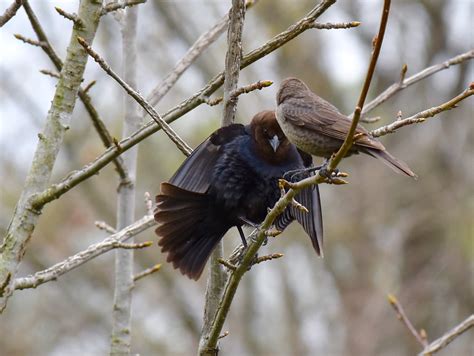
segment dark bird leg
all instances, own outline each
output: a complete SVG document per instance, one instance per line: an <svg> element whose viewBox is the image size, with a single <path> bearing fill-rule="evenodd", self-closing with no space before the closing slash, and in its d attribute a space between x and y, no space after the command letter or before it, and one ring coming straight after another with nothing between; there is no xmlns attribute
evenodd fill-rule
<svg viewBox="0 0 474 356"><path fill-rule="evenodd" d="M247 246L247 242L243 231L241 226L239 225L238 224L237 228L239 232L242 242L243 245L245 249L246 249L248 245Z"/></svg>

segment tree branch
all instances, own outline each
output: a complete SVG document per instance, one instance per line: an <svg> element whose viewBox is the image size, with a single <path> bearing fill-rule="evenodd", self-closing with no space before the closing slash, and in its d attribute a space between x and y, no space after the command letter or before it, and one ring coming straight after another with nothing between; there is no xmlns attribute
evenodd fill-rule
<svg viewBox="0 0 474 356"><path fill-rule="evenodd" d="M99 22L101 7L101 3L95 0L84 0L80 2L78 14L84 26L74 24L65 62L55 92L42 132L38 135L39 139L33 159L27 176L25 184L3 242L0 248L0 311L4 311L9 297L13 293L12 284L20 263L24 255L26 247L36 225L41 211L32 206L31 201L33 195L47 188L55 161L61 146L65 133L69 126L78 91L87 61L87 55L77 43L75 37L81 36L92 42Z"/></svg>
<svg viewBox="0 0 474 356"><path fill-rule="evenodd" d="M405 79L405 74L402 75L399 81L393 84L386 89L374 99L365 106L361 113L363 117L375 108L383 103L397 93L402 90L434 74L438 72L449 68L452 66L457 65L474 58L474 50L470 50L447 60L441 63L426 68L410 77ZM402 69L401 73L406 73L407 66L405 64Z"/></svg>
<svg viewBox="0 0 474 356"><path fill-rule="evenodd" d="M23 0L14 0L14 2L5 10L4 14L0 16L0 28L4 26L10 19L14 17L17 11L22 5Z"/></svg>
<svg viewBox="0 0 474 356"><path fill-rule="evenodd" d="M110 3L103 7L101 14L101 15L105 15L109 13L120 9L124 9L128 7L130 7L141 4L146 3L147 0L127 0L123 1L111 3Z"/></svg>
<svg viewBox="0 0 474 356"><path fill-rule="evenodd" d="M401 304L394 295L390 294L388 296L388 300L391 306L393 307L397 314L398 319L401 320L410 332L421 345L422 347L426 347L428 344L426 338L422 336L422 333L417 331L417 330L413 325L407 316Z"/></svg>
<svg viewBox="0 0 474 356"><path fill-rule="evenodd" d="M474 94L474 83L471 83L469 88L450 100L442 104L420 112L407 118L403 119L399 119L390 124L376 129L371 131L370 133L373 137L377 137L385 135L394 132L398 129L405 126L418 123L422 123L426 121L426 119L433 117L438 114L442 112L456 108L459 102Z"/></svg>
<svg viewBox="0 0 474 356"><path fill-rule="evenodd" d="M53 63L56 68L60 73L64 64L52 46L37 17L27 0L24 0L24 8L26 13L39 41L37 43L33 43L27 39L20 35L15 35L16 38L30 44L40 46ZM79 88L78 94L85 107L88 114L105 147L111 147L113 144L113 139L92 103L91 97L87 94L88 88ZM120 157L117 157L112 160L121 179L125 182L128 180L128 174Z"/></svg>
<svg viewBox="0 0 474 356"><path fill-rule="evenodd" d="M134 272L133 267L134 251L121 249L115 252L115 277L114 300L112 312L112 326L110 355L127 355L131 353L131 331L132 297L134 285ZM123 160L126 168L129 173L129 184L120 183L117 192L117 231L133 223L135 219L135 188L138 145L123 154ZM119 22L122 38L122 65L124 78L132 86L137 87L137 43L136 39L138 8L128 8L124 14L124 21ZM141 123L138 113L138 106L134 100L124 92L123 98L124 102L124 113L122 137L127 137L139 128Z"/></svg>
<svg viewBox="0 0 474 356"><path fill-rule="evenodd" d="M91 245L86 249L74 255L69 257L47 269L36 273L34 275L15 279L13 284L12 289L16 290L20 289L35 288L40 285L48 282L57 280L60 276L105 253L113 249L120 247L119 243L122 243L144 231L156 225L153 216L146 215L139 220L108 237L101 242Z"/></svg>
<svg viewBox="0 0 474 356"><path fill-rule="evenodd" d="M112 160L117 157L123 152L145 139L160 129L159 125L153 122L149 122L129 137L117 143L117 145L108 149L94 161L88 164L79 170L70 173L59 183L53 185L36 196L33 202L34 206L40 207L51 201L56 199L83 181L96 174ZM279 48L311 27L314 21L336 1L334 0L324 0L316 6L302 19L260 47L250 52L242 58L241 65L242 69ZM223 84L224 76L222 72L216 76L204 87L192 96L173 108L163 115L163 119L168 123L173 122L201 104L205 103L207 98L219 88Z"/></svg>
<svg viewBox="0 0 474 356"><path fill-rule="evenodd" d="M238 100L238 95L231 95L237 88L240 71L240 65L242 54L242 34L245 16L245 0L232 0L232 7L229 13L229 23L227 35L227 40L228 48L225 61L224 102L222 126L226 126L234 123ZM203 326L199 343L198 355L205 356L217 355L218 352L217 345L208 346L207 342L214 317L224 290L224 287L227 280L227 273L219 261L223 259L223 246L222 241L217 244L210 257L209 270L210 270L207 285L203 321Z"/></svg>
<svg viewBox="0 0 474 356"><path fill-rule="evenodd" d="M474 326L474 313L458 325L451 330L446 333L439 338L428 345L424 349L418 356L429 356L439 351L444 348L455 339L468 330Z"/></svg>
<svg viewBox="0 0 474 356"><path fill-rule="evenodd" d="M378 33L374 40L374 46L370 62L365 79L364 83L352 120L351 126L342 145L338 151L330 160L328 166L328 171L332 172L346 155L350 149L353 143L355 130L356 130L371 82L375 69L377 61L381 49L389 14L391 0L384 0L384 5Z"/></svg>
<svg viewBox="0 0 474 356"><path fill-rule="evenodd" d="M136 100L162 129L175 144L181 152L187 156L193 151L179 136L162 118L150 104L136 91L115 73L104 59L96 52L90 46L82 37L78 37L77 40L91 57L100 65L103 70L119 83L132 98Z"/></svg>

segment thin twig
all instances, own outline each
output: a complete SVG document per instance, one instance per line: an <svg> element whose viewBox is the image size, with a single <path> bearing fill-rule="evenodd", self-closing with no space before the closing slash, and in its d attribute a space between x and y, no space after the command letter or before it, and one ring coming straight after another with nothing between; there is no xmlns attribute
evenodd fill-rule
<svg viewBox="0 0 474 356"><path fill-rule="evenodd" d="M35 33L38 39L38 43L43 50L54 64L58 72L62 71L63 63L52 46L36 15L27 0L24 0L23 6ZM113 143L112 136L111 136L102 120L101 120L97 111L93 105L90 97L87 93L87 90L80 88L78 94L79 97L83 103L90 117L95 128L105 147L111 147ZM123 161L121 157L116 157L112 160L120 177L124 181L128 181L128 173L123 165ZM15 35L16 38L23 40L23 36L19 35ZM34 44L27 41L23 42Z"/></svg>
<svg viewBox="0 0 474 356"><path fill-rule="evenodd" d="M474 326L474 313L458 325L443 335L439 338L427 345L421 353L419 353L419 356L428 356L433 354L439 351L444 348L455 339L468 330Z"/></svg>
<svg viewBox="0 0 474 356"><path fill-rule="evenodd" d="M219 258L218 261L218 263L222 264L224 266L228 269L231 270L235 270L237 267L235 265L228 261L222 258Z"/></svg>
<svg viewBox="0 0 474 356"><path fill-rule="evenodd" d="M5 10L4 14L0 16L0 28L7 23L10 19L14 17L17 11L21 6L23 2L22 0L14 0L12 4Z"/></svg>
<svg viewBox="0 0 474 356"><path fill-rule="evenodd" d="M353 22L337 23L319 23L315 22L312 26L313 28L318 29L328 29L326 30L335 29L346 29L351 28L358 27L361 23L357 21L351 21Z"/></svg>
<svg viewBox="0 0 474 356"><path fill-rule="evenodd" d="M127 1L122 1L118 2L110 3L104 6L101 15L105 15L109 13L117 10L122 9L140 4L146 3L147 0L125 0Z"/></svg>
<svg viewBox="0 0 474 356"><path fill-rule="evenodd" d="M249 93L255 90L260 90L273 84L273 82L269 80L263 80L252 84L238 88L232 91L230 95L230 97L234 99L243 94ZM222 96L215 98L211 99L207 98L204 98L205 102L210 106L214 106L222 102L224 98Z"/></svg>
<svg viewBox="0 0 474 356"><path fill-rule="evenodd" d="M140 104L162 129L175 144L181 152L187 156L189 156L192 150L178 135L162 118L150 104L136 91L124 81L115 73L104 59L96 52L90 46L82 37L78 37L77 40L91 57L99 64L101 68L121 85L124 90Z"/></svg>
<svg viewBox="0 0 474 356"><path fill-rule="evenodd" d="M162 265L160 264L156 264L156 265L144 270L133 277L134 282L135 282L143 278L156 272L160 270Z"/></svg>
<svg viewBox="0 0 474 356"><path fill-rule="evenodd" d="M390 294L387 297L390 304L393 307L397 314L398 319L401 320L410 332L422 346L422 347L426 347L428 344L426 339L421 336L421 335L413 325L407 316L401 304L394 295Z"/></svg>
<svg viewBox="0 0 474 356"><path fill-rule="evenodd" d="M284 254L280 253L275 253L273 254L257 257L254 263L255 264L257 264L272 260L280 258L284 256Z"/></svg>
<svg viewBox="0 0 474 356"><path fill-rule="evenodd" d="M391 1L389 0L384 0L384 4L378 33L374 39L374 46L370 62L365 79L353 117L351 126L342 145L338 151L330 160L328 166L329 172L332 172L351 148L353 141L353 137L358 124L365 101L375 69L377 61L381 48L383 40L388 19Z"/></svg>
<svg viewBox="0 0 474 356"><path fill-rule="evenodd" d="M14 34L14 37L19 40L27 44L34 45L32 46L42 47L46 46L46 43L41 41L37 41L23 36L20 34Z"/></svg>
<svg viewBox="0 0 474 356"><path fill-rule="evenodd" d="M149 122L129 137L122 140L119 145L120 149L115 146L109 148L92 162L88 163L83 168L69 174L60 182L51 186L35 197L32 204L37 207L41 207L49 202L58 198L80 183L96 174L111 161L117 157L125 150L129 149L160 129L159 125L153 122ZM241 70L279 48L300 34L311 28L312 23L333 4L336 0L322 0L319 4L314 7L306 16L291 26L286 30L277 35L263 45L243 56L241 63ZM173 108L163 115L163 118L168 124L178 119L201 104L205 103L205 99L214 93L222 84L224 80L224 73L219 73L204 87L196 93Z"/></svg>
<svg viewBox="0 0 474 356"><path fill-rule="evenodd" d="M376 129L370 132L373 137L377 137L392 133L396 130L402 127L413 124L426 122L424 121L429 118L433 117L438 114L444 111L450 110L457 107L457 104L461 101L474 94L474 83L471 83L471 86L460 94L448 101L442 104L420 112L414 115L404 119L398 119L392 123L382 127Z"/></svg>
<svg viewBox="0 0 474 356"><path fill-rule="evenodd" d="M372 110L387 100L400 91L432 75L438 72L449 68L454 65L458 65L466 61L474 58L474 50L470 50L466 52L451 58L443 62L424 69L408 78L404 79L403 66L402 68L400 77L403 81L399 80L386 89L374 99L365 105L364 109L362 111L362 116L364 116Z"/></svg>
<svg viewBox="0 0 474 356"><path fill-rule="evenodd" d="M72 14L67 12L64 10L58 7L55 7L55 9L60 15L69 20L74 22L77 26L83 27L83 23L82 21L77 14L73 13Z"/></svg>
<svg viewBox="0 0 474 356"><path fill-rule="evenodd" d="M82 89L84 94L88 93L89 90L96 84L96 80L93 80Z"/></svg>
<svg viewBox="0 0 474 356"><path fill-rule="evenodd" d="M114 234L118 231L117 230L108 224L104 221L96 221L95 224L95 226L101 230L103 230L109 233Z"/></svg>
<svg viewBox="0 0 474 356"><path fill-rule="evenodd" d="M54 78L58 79L60 78L60 74L58 72L54 72L50 70L45 69L41 69L40 72L41 73L45 75L47 75Z"/></svg>
<svg viewBox="0 0 474 356"><path fill-rule="evenodd" d="M146 242L138 243L129 243L115 242L114 245L115 248L126 249L141 249L149 247L153 245L153 241L144 241Z"/></svg>
<svg viewBox="0 0 474 356"><path fill-rule="evenodd" d="M91 245L83 251L71 256L47 269L36 273L30 276L14 279L13 289L18 289L35 288L40 285L50 281L55 280L64 274L101 255L113 249L118 248L117 242L123 242L134 236L135 236L151 227L157 225L152 216L145 216L132 224L110 236L98 243Z"/></svg>

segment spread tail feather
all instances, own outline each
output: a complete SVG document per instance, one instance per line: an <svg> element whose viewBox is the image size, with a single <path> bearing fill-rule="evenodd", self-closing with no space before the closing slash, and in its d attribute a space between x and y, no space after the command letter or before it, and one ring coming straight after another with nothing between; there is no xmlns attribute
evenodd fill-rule
<svg viewBox="0 0 474 356"><path fill-rule="evenodd" d="M396 158L389 153L385 150L381 150L365 148L364 152L374 157L379 159L389 167L393 170L398 173L402 172L407 175L416 179L417 175L410 169L406 163Z"/></svg>
<svg viewBox="0 0 474 356"><path fill-rule="evenodd" d="M225 225L219 224L212 217L211 207L207 195L193 192L180 188L168 183L161 183L161 194L156 197L157 205L154 216L159 225L155 232L160 238L158 243L162 251L168 253L167 262L172 262L173 266L181 271L181 273L195 280L199 279L211 253L228 229Z"/></svg>

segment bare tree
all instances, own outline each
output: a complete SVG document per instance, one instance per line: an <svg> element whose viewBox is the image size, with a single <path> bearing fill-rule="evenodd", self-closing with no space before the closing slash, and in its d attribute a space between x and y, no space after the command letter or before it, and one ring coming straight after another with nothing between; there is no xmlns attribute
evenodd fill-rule
<svg viewBox="0 0 474 356"><path fill-rule="evenodd" d="M270 86L272 82L260 76L261 69L246 76L243 69L263 59L289 42L293 45L301 34L309 30L351 29L360 26L359 21L319 23L315 21L337 1L322 0L298 21L291 19L292 25L260 46L244 54L241 49L247 47L243 36L246 10L255 5L253 1L233 0L228 14L218 19L216 24L200 35L171 69L146 96L139 92L137 79L142 69L138 61L137 12L144 0L134 0L105 3L92 0L81 0L76 14L56 7L57 12L72 23L71 35L65 59L60 58L28 1L13 1L0 18L0 27L13 20L22 6L37 38L32 39L20 34L14 36L21 41L42 49L56 70L43 69L42 73L52 77L57 83L51 105L38 140L23 190L17 202L0 249L0 311L7 311L7 302L16 290L35 288L55 280L80 266L92 264L94 260L112 249L116 249L114 302L110 302L112 314L111 354L132 354L132 296L135 290L135 282L158 271L161 265L154 263L135 273L134 250L150 247L152 242L135 242L134 238L154 225L150 195L146 194L143 217L136 220L140 207L136 206L137 183L138 144L162 130L166 136L162 141L169 142L185 156L193 151L184 138L187 134L169 125L204 104L210 107L223 103L221 122L225 126L234 122L240 95ZM97 227L109 235L100 242L96 242L48 268L24 277L17 277L20 266L45 207L55 200L66 201L84 183L106 168L112 162L119 178L115 229L105 222L98 222ZM196 342L199 337L198 354L203 355L218 355L218 341L225 336L234 337L234 331L222 332L224 326L242 278L254 264L282 257L279 253L253 258L270 234L273 220L290 204L297 204L293 198L301 189L316 184L328 183L342 185L347 183L346 174L339 172L331 180L318 174L296 183L281 181L282 197L270 211L255 235L250 236L248 249L239 246L227 260L221 243L211 256L201 334L197 335L197 321L184 309L190 300L176 292L179 320L186 324ZM380 52L389 15L390 0L385 0L379 31L374 39L371 60L352 118L352 127L341 149L329 162L328 170L334 172L354 141L354 130L359 121L375 124L379 120L368 115L399 93L419 82L425 82L435 73L455 67L474 58L474 50L470 50L406 77L408 67L402 66L396 82L390 85L371 101L365 104ZM106 149L82 167L69 173L56 183L52 183L53 169L66 139L77 97L81 100L94 128ZM106 125L92 99L91 89L96 81L83 85L85 68L89 57L93 58L104 71L123 89L124 101L124 116L121 141L116 139ZM224 69L199 90L180 102L172 95L179 78L185 75L227 28L226 57L219 60ZM438 100L433 107L417 106L417 114L405 115L400 112L392 121L370 131L374 138L394 133L403 127L420 123L454 108L474 93L474 83L468 83L453 97ZM122 38L122 77L113 68L115 58L106 59L96 50L93 42L99 22L109 13L118 20ZM430 344L425 334L416 330L395 298L391 302L400 318L423 347L422 355L436 352L473 326L472 316ZM170 100L173 107L161 114L161 107L163 99ZM239 87L239 78L252 78L253 83ZM284 284L286 298L291 300L289 283ZM298 316L298 312L294 307L290 314L294 323ZM168 284L173 291L180 291L178 282ZM371 34L365 36L365 46L369 47ZM223 95L212 96L223 86ZM255 275L256 271L254 267L248 275ZM256 303L247 297L247 304Z"/></svg>

